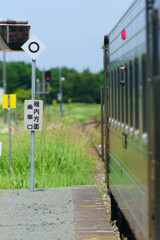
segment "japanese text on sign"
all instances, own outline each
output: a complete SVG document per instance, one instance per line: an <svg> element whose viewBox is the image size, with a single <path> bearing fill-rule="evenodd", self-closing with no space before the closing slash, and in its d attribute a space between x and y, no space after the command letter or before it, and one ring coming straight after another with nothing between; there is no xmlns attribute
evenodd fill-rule
<svg viewBox="0 0 160 240"><path fill-rule="evenodd" d="M33 131L42 130L42 119L43 105L43 101L39 100L25 100L24 113L24 129L26 130Z"/></svg>

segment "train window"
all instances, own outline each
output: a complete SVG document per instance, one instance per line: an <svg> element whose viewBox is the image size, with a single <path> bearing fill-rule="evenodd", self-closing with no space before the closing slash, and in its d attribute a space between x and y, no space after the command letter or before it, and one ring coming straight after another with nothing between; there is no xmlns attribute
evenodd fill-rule
<svg viewBox="0 0 160 240"><path fill-rule="evenodd" d="M147 132L147 106L146 102L147 98L147 83L146 68L146 56L145 53L142 57L142 76L143 92L142 98L143 100L143 111L142 109L143 113L143 132Z"/></svg>
<svg viewBox="0 0 160 240"><path fill-rule="evenodd" d="M0 34L2 38L6 40L7 38L7 28L4 26L0 26Z"/></svg>
<svg viewBox="0 0 160 240"><path fill-rule="evenodd" d="M118 75L117 77L118 81L118 86L117 84L118 92L118 97L117 95L118 99L118 120L120 123L120 68L118 68L118 73L117 71Z"/></svg>
<svg viewBox="0 0 160 240"><path fill-rule="evenodd" d="M24 28L23 27L19 27L17 30L20 32L23 32L24 30Z"/></svg>
<svg viewBox="0 0 160 240"><path fill-rule="evenodd" d="M139 79L138 73L139 69L138 68L138 60L136 57L135 62L135 128L136 130L139 129L139 102L138 104L139 100L139 81L138 77Z"/></svg>
<svg viewBox="0 0 160 240"><path fill-rule="evenodd" d="M133 127L133 68L132 61L130 61L129 66L129 90L130 98L129 96L130 102L129 106L130 110L130 115L129 113L130 117L130 127Z"/></svg>
<svg viewBox="0 0 160 240"><path fill-rule="evenodd" d="M16 32L16 27L14 26L10 26L9 29L10 34L12 32Z"/></svg>
<svg viewBox="0 0 160 240"><path fill-rule="evenodd" d="M125 113L126 119L125 120L127 126L128 124L128 64L125 64Z"/></svg>
<svg viewBox="0 0 160 240"><path fill-rule="evenodd" d="M121 122L124 123L124 86L122 83L121 88ZM124 82L124 73L123 66L121 66L122 70L121 68L121 82Z"/></svg>
<svg viewBox="0 0 160 240"><path fill-rule="evenodd" d="M117 71L115 68L114 73L114 93L115 91L114 95L115 107L115 119L117 119Z"/></svg>

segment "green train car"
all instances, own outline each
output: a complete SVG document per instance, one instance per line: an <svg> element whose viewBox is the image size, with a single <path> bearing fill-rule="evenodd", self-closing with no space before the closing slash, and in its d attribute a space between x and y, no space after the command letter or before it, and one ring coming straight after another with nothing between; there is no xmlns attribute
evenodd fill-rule
<svg viewBox="0 0 160 240"><path fill-rule="evenodd" d="M105 91L105 152L106 174L108 190L111 197L112 220L118 220L118 225L120 229L121 235L126 236L130 239L143 240L160 240L160 0L136 0L109 34L104 37L104 63L105 83L104 87Z"/></svg>

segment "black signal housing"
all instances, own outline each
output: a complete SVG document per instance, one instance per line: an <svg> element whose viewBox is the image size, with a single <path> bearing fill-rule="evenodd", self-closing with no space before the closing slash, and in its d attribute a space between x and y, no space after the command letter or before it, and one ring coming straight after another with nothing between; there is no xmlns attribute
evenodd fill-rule
<svg viewBox="0 0 160 240"><path fill-rule="evenodd" d="M46 82L50 82L51 80L51 71L45 71L45 80Z"/></svg>

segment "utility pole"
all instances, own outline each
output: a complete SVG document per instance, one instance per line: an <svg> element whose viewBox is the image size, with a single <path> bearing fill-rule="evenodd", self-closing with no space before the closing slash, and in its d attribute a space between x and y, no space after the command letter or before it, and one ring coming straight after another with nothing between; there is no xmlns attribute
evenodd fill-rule
<svg viewBox="0 0 160 240"><path fill-rule="evenodd" d="M42 92L45 93L45 69L43 69L42 76ZM45 94L44 93L42 98L43 100L43 109L45 109Z"/></svg>
<svg viewBox="0 0 160 240"><path fill-rule="evenodd" d="M6 52L3 52L3 84L4 94L6 94L7 85L6 80ZM7 123L7 120L6 109L4 109L4 115L3 120L4 118L4 123Z"/></svg>
<svg viewBox="0 0 160 240"><path fill-rule="evenodd" d="M63 112L62 99L62 81L61 72L61 68L59 68L59 90L60 96L59 94L60 106L61 118L63 118Z"/></svg>
<svg viewBox="0 0 160 240"><path fill-rule="evenodd" d="M104 92L102 87L101 89L101 145L102 159L103 163L104 161L104 116L103 118L104 114L103 112L104 98Z"/></svg>
<svg viewBox="0 0 160 240"><path fill-rule="evenodd" d="M40 88L39 83L40 85L39 79L36 79L37 83L37 89L38 97L38 101L40 98Z"/></svg>
<svg viewBox="0 0 160 240"><path fill-rule="evenodd" d="M16 102L15 115L15 124L18 125L18 114L17 107L18 109L17 102L17 95L16 97Z"/></svg>

